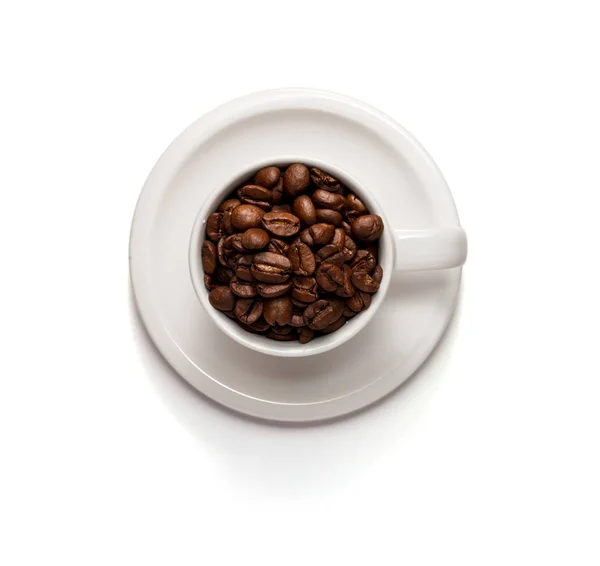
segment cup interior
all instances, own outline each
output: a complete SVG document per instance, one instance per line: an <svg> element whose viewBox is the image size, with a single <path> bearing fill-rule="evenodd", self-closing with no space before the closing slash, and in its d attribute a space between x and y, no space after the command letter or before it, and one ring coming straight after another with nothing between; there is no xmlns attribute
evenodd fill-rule
<svg viewBox="0 0 600 566"><path fill-rule="evenodd" d="M326 352L346 342L358 334L372 319L385 297L389 286L393 267L393 246L392 229L388 223L384 211L371 192L364 187L359 181L333 164L321 162L317 159L299 156L284 156L262 161L243 168L232 175L231 181L206 199L195 220L190 238L189 253L190 274L194 290L201 304L218 328L238 343L253 350L270 355L285 357L303 357ZM208 299L208 291L204 285L201 249L205 236L207 218L232 191L243 182L251 180L256 172L263 167L274 165L280 167L285 167L293 163L302 163L310 167L317 167L337 178L366 204L370 212L381 216L384 223L384 230L379 242L379 263L383 269L383 277L378 292L373 295L370 307L353 317L339 330L331 334L317 337L306 344L295 342L279 342L258 334L253 334L245 330L218 310L213 308Z"/></svg>

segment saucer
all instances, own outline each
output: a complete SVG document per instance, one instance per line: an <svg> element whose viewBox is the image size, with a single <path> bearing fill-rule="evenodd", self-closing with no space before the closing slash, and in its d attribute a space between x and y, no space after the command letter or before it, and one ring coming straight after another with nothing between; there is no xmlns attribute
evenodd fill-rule
<svg viewBox="0 0 600 566"><path fill-rule="evenodd" d="M291 422L314 421L342 416L371 404L401 385L427 358L443 334L455 310L462 269L393 274L387 296L373 319L360 334L336 349L307 358L276 358L249 350L222 333L209 318L194 293L188 266L188 248L194 220L205 199L231 181L231 171L271 159L276 162L286 155L304 155L344 170L373 192L385 210L392 229L419 229L460 225L456 209L445 180L429 156L413 137L387 116L361 102L333 93L299 89L258 92L222 105L192 124L169 146L151 172L139 198L133 220L130 241L130 271L133 290L140 316L154 344L173 368L197 390L229 408L259 418Z"/></svg>

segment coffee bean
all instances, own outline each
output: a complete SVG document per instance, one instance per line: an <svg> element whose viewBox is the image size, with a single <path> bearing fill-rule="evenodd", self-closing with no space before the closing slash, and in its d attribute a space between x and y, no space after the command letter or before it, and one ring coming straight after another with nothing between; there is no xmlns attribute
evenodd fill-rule
<svg viewBox="0 0 600 566"><path fill-rule="evenodd" d="M322 299L313 303L306 308L304 312L305 321L309 327L314 330L320 330L328 326L338 320L342 315L344 303L341 299Z"/></svg>
<svg viewBox="0 0 600 566"><path fill-rule="evenodd" d="M292 209L291 205L287 204L282 204L284 205L276 205L272 207L271 212L285 212L290 214L292 213Z"/></svg>
<svg viewBox="0 0 600 566"><path fill-rule="evenodd" d="M228 210L223 213L223 226L226 234L232 234L235 232L235 228L234 228L231 220L232 214L232 210Z"/></svg>
<svg viewBox="0 0 600 566"><path fill-rule="evenodd" d="M290 261L292 273L302 276L308 276L313 274L316 268L315 257L309 246L300 241L299 241L292 244L289 249L287 256Z"/></svg>
<svg viewBox="0 0 600 566"><path fill-rule="evenodd" d="M343 316L347 319L352 317L356 315L357 313L352 310L346 305L344 308L343 312Z"/></svg>
<svg viewBox="0 0 600 566"><path fill-rule="evenodd" d="M278 239L271 239L269 243L266 248L266 251L274 253L278 253L286 256L289 249L289 245L282 240Z"/></svg>
<svg viewBox="0 0 600 566"><path fill-rule="evenodd" d="M367 293L374 293L378 291L380 283L371 277L368 273L359 271L352 271L352 282L356 288Z"/></svg>
<svg viewBox="0 0 600 566"><path fill-rule="evenodd" d="M329 192L323 189L316 189L312 195L312 200L316 208L334 210L338 212L342 210L346 202L343 196L341 195Z"/></svg>
<svg viewBox="0 0 600 566"><path fill-rule="evenodd" d="M283 177L283 189L286 194L293 198L296 197L307 189L310 183L310 176L308 168L301 164L291 164L286 170Z"/></svg>
<svg viewBox="0 0 600 566"><path fill-rule="evenodd" d="M335 292L344 282L344 273L340 267L331 263L323 262L316 271L315 277L320 288L327 292Z"/></svg>
<svg viewBox="0 0 600 566"><path fill-rule="evenodd" d="M221 212L232 211L235 207L239 206L241 203L239 199L227 199L221 203L216 211Z"/></svg>
<svg viewBox="0 0 600 566"><path fill-rule="evenodd" d="M266 336L274 340L281 341L295 341L298 335L294 334L279 334L273 331L274 330L269 330L271 331L267 332Z"/></svg>
<svg viewBox="0 0 600 566"><path fill-rule="evenodd" d="M283 326L275 325L271 327L271 331L275 334L276 334L280 336L286 336L291 334L295 334L296 332L295 328L290 325Z"/></svg>
<svg viewBox="0 0 600 566"><path fill-rule="evenodd" d="M318 293L317 282L314 277L301 277L295 276L292 281L293 285L292 298L303 303L302 308L306 307L306 304L314 302L318 299Z"/></svg>
<svg viewBox="0 0 600 566"><path fill-rule="evenodd" d="M316 220L316 210L312 201L307 195L301 195L294 200L293 207L293 214L299 218L303 226L309 226L315 224Z"/></svg>
<svg viewBox="0 0 600 566"><path fill-rule="evenodd" d="M253 263L253 256L249 255L242 255L238 256L235 267L235 274L240 280L249 281L247 282L256 281L251 271L251 267Z"/></svg>
<svg viewBox="0 0 600 566"><path fill-rule="evenodd" d="M259 295L265 298L275 298L283 295L289 293L292 287L292 281L285 282L287 283L278 284L258 283L256 286L256 290Z"/></svg>
<svg viewBox="0 0 600 566"><path fill-rule="evenodd" d="M229 285L230 282L234 275L233 270L227 267L219 266L216 273L216 281L220 284Z"/></svg>
<svg viewBox="0 0 600 566"><path fill-rule="evenodd" d="M248 204L242 204L233 209L231 213L231 221L233 226L237 229L243 231L255 227L260 227L262 219L265 213L262 209L256 206Z"/></svg>
<svg viewBox="0 0 600 566"><path fill-rule="evenodd" d="M346 216L350 219L354 219L358 216L366 213L367 209L363 202L354 194L349 194L346 198Z"/></svg>
<svg viewBox="0 0 600 566"><path fill-rule="evenodd" d="M211 276L205 273L203 277L205 288L210 291L214 287L213 280Z"/></svg>
<svg viewBox="0 0 600 566"><path fill-rule="evenodd" d="M330 224L337 227L341 225L343 219L341 213L337 211L329 209L316 209L316 221L319 223L323 223Z"/></svg>
<svg viewBox="0 0 600 566"><path fill-rule="evenodd" d="M317 168L312 168L310 171L310 175L312 180L315 185L321 189L336 193L340 192L341 188L339 181L330 175L321 170Z"/></svg>
<svg viewBox="0 0 600 566"><path fill-rule="evenodd" d="M293 311L293 313L289 324L294 327L299 328L304 327L305 323L303 313L304 308L300 311Z"/></svg>
<svg viewBox="0 0 600 566"><path fill-rule="evenodd" d="M263 312L263 303L262 299L254 298L241 298L236 300L234 313L238 320L249 325L255 323L261 316Z"/></svg>
<svg viewBox="0 0 600 566"><path fill-rule="evenodd" d="M322 329L321 328L321 333L324 334L329 334L334 332L338 330L343 326L346 324L347 320L342 315L336 321Z"/></svg>
<svg viewBox="0 0 600 566"><path fill-rule="evenodd" d="M346 236L350 237L351 235L351 226L348 222L344 221L341 222L341 227L342 227L346 235Z"/></svg>
<svg viewBox="0 0 600 566"><path fill-rule="evenodd" d="M335 229L333 225L324 223L319 223L314 225L309 228L309 233L313 240L314 244L320 246L325 245L330 243L334 235Z"/></svg>
<svg viewBox="0 0 600 566"><path fill-rule="evenodd" d="M383 276L383 270L382 266L378 265L374 268L374 269L371 274L371 276L376 282L381 283Z"/></svg>
<svg viewBox="0 0 600 566"><path fill-rule="evenodd" d="M239 253L245 253L248 251L243 244L242 238L242 234L232 234L225 239L224 245L226 250L233 250Z"/></svg>
<svg viewBox="0 0 600 566"><path fill-rule="evenodd" d="M269 244L270 238L266 231L259 228L250 228L243 233L242 239L242 243L243 247L247 250L260 250L264 248Z"/></svg>
<svg viewBox="0 0 600 566"><path fill-rule="evenodd" d="M262 219L262 224L265 229L276 236L283 237L288 237L296 235L300 228L300 220L295 215L284 212L269 212L264 215Z"/></svg>
<svg viewBox="0 0 600 566"><path fill-rule="evenodd" d="M373 214L369 214L367 215L360 216L352 222L352 232L353 236L362 242L371 242L377 240L381 235L383 231L383 222L380 216Z"/></svg>
<svg viewBox="0 0 600 566"><path fill-rule="evenodd" d="M343 265L343 284L336 289L336 295L343 298L349 298L353 296L356 291L355 287L352 282L352 269L347 265Z"/></svg>
<svg viewBox="0 0 600 566"><path fill-rule="evenodd" d="M296 309L303 312L309 305L311 303L307 303L298 300L292 296L292 303L295 309Z"/></svg>
<svg viewBox="0 0 600 566"><path fill-rule="evenodd" d="M307 343L312 340L315 334L314 331L306 327L303 327L298 333L299 341L303 344Z"/></svg>
<svg viewBox="0 0 600 566"><path fill-rule="evenodd" d="M344 255L340 251L338 247L334 244L329 244L322 247L316 252L315 257L317 265L323 262L327 261L334 264L340 266L344 263L345 259Z"/></svg>
<svg viewBox="0 0 600 566"><path fill-rule="evenodd" d="M237 319L233 311L233 310L231 311L223 311L222 314L223 314L229 318L237 321Z"/></svg>
<svg viewBox="0 0 600 566"><path fill-rule="evenodd" d="M270 325L261 317L255 322L250 326L256 331L259 332L263 332L269 329ZM264 304L263 307L264 309Z"/></svg>
<svg viewBox="0 0 600 566"><path fill-rule="evenodd" d="M270 166L259 170L256 174L254 180L256 184L269 189L273 188L277 183L280 179L280 171L278 167Z"/></svg>
<svg viewBox="0 0 600 566"><path fill-rule="evenodd" d="M346 300L346 306L352 310L352 311L357 312L368 309L371 303L371 295L362 291L359 290L350 298Z"/></svg>
<svg viewBox="0 0 600 566"><path fill-rule="evenodd" d="M285 296L276 298L264 300L263 315L265 320L272 326L276 324L280 326L287 325L291 319L293 310L293 306L289 296Z"/></svg>
<svg viewBox="0 0 600 566"><path fill-rule="evenodd" d="M211 275L215 273L217 266L217 252L215 244L208 240L205 240L202 246L201 253L203 267L205 274Z"/></svg>
<svg viewBox="0 0 600 566"><path fill-rule="evenodd" d="M251 298L257 295L257 291L255 287L252 283L240 279L234 276L230 282L230 287L233 293L239 297L244 298Z"/></svg>
<svg viewBox="0 0 600 566"><path fill-rule="evenodd" d="M258 280L267 283L284 283L289 277L291 269L291 265L289 259L283 255L270 252L262 252L255 255L251 270L254 277Z"/></svg>
<svg viewBox="0 0 600 566"><path fill-rule="evenodd" d="M236 257L236 253L234 249L229 244L232 243L227 241L229 237L223 237L218 241L217 246L217 254L218 260L220 264L226 267L233 268L235 265Z"/></svg>
<svg viewBox="0 0 600 566"><path fill-rule="evenodd" d="M264 210L269 210L271 206L271 193L268 189L258 185L246 185L238 190L238 196L241 202L245 204L255 205Z"/></svg>
<svg viewBox="0 0 600 566"><path fill-rule="evenodd" d="M376 264L375 258L371 252L367 250L358 250L354 258L350 264L350 267L355 271L363 271L369 273L373 270Z"/></svg>
<svg viewBox="0 0 600 566"><path fill-rule="evenodd" d="M221 311L232 311L235 305L235 297L231 290L228 286L217 286L209 292L208 296L210 304L215 308Z"/></svg>
<svg viewBox="0 0 600 566"><path fill-rule="evenodd" d="M283 198L283 177L280 177L278 181L271 191L271 203L274 205L278 205Z"/></svg>
<svg viewBox="0 0 600 566"><path fill-rule="evenodd" d="M343 228L336 228L334 231L334 235L332 239L331 244L335 245L340 251L343 249L346 236L344 231Z"/></svg>
<svg viewBox="0 0 600 566"><path fill-rule="evenodd" d="M206 225L206 232L207 236L211 241L216 242L224 236L223 213L217 212L210 215L207 220Z"/></svg>
<svg viewBox="0 0 600 566"><path fill-rule="evenodd" d="M353 259L357 251L357 247L355 242L348 236L346 236L344 242L341 252L343 254L345 263Z"/></svg>

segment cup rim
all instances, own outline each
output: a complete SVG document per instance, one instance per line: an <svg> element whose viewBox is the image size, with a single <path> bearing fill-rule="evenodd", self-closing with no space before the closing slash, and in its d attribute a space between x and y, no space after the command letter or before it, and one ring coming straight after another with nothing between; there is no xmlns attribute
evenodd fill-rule
<svg viewBox="0 0 600 566"><path fill-rule="evenodd" d="M372 192L365 188L357 179L335 164L325 163L317 158L300 155L283 155L261 160L245 166L232 176L232 180L207 198L201 207L195 219L190 236L188 254L188 260L190 275L195 294L206 312L219 329L236 342L252 350L273 356L284 357L306 357L326 352L338 347L359 334L370 322L381 305L389 288L393 269L394 247L393 231L388 222L384 212ZM374 294L369 308L359 313L345 324L340 330L325 336L320 336L305 344L294 341L277 341L246 331L211 305L208 299L208 291L204 285L201 249L206 220L226 195L245 178L263 167L274 165L279 166L286 166L293 163L302 163L310 167L317 167L337 177L363 200L371 212L380 215L384 223L384 229L380 243L380 264L383 268L383 277L378 292Z"/></svg>

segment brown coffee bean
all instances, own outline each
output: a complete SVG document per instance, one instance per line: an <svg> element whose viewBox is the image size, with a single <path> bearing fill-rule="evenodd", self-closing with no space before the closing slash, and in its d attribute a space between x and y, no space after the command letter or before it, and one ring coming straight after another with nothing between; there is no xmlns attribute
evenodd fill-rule
<svg viewBox="0 0 600 566"><path fill-rule="evenodd" d="M280 336L286 336L292 334L296 334L296 329L290 325L283 326L275 325L271 327L271 331L275 334L279 335Z"/></svg>
<svg viewBox="0 0 600 566"><path fill-rule="evenodd" d="M271 331L267 332L266 336L274 340L281 341L294 341L297 339L297 335L295 333L293 334L279 334L273 331L274 330L269 330Z"/></svg>
<svg viewBox="0 0 600 566"><path fill-rule="evenodd" d="M283 255L270 252L262 252L255 255L251 270L254 277L258 280L263 282L276 284L283 283L290 277L291 265L289 259Z"/></svg>
<svg viewBox="0 0 600 566"><path fill-rule="evenodd" d="M305 308L307 304L314 302L318 299L318 291L317 282L314 277L299 277L297 276L293 278L293 283L292 298L303 303L300 307Z"/></svg>
<svg viewBox="0 0 600 566"><path fill-rule="evenodd" d="M205 274L211 275L215 273L217 266L217 250L215 244L208 240L204 240L201 250L201 254L203 267Z"/></svg>
<svg viewBox="0 0 600 566"><path fill-rule="evenodd" d="M339 181L330 175L321 170L317 168L312 168L310 171L310 175L313 182L318 188L329 191L335 193L340 192L341 188Z"/></svg>
<svg viewBox="0 0 600 566"><path fill-rule="evenodd" d="M223 237L218 241L217 246L217 256L220 264L226 267L232 268L235 267L236 255L236 251L230 246L231 242L227 240L230 236L226 237Z"/></svg>
<svg viewBox="0 0 600 566"><path fill-rule="evenodd" d="M378 291L380 283L371 277L372 276L365 272L356 271L352 271L352 282L356 288L367 293L374 293Z"/></svg>
<svg viewBox="0 0 600 566"><path fill-rule="evenodd" d="M289 249L289 245L282 240L278 239L271 239L269 243L266 248L266 251L274 253L278 253L286 256Z"/></svg>
<svg viewBox="0 0 600 566"><path fill-rule="evenodd" d="M329 209L316 209L316 221L319 223L323 223L330 224L337 227L341 225L343 219L341 213L337 211Z"/></svg>
<svg viewBox="0 0 600 566"><path fill-rule="evenodd" d="M367 209L363 202L354 194L350 193L346 198L346 216L350 219L354 219L358 216L367 213Z"/></svg>
<svg viewBox="0 0 600 566"><path fill-rule="evenodd" d="M279 180L273 188L271 192L271 203L274 205L278 205L283 198L283 177L280 177Z"/></svg>
<svg viewBox="0 0 600 566"><path fill-rule="evenodd" d="M310 235L310 231L308 228L301 231L298 237L298 239L310 247L314 246L315 245L314 240L311 234Z"/></svg>
<svg viewBox="0 0 600 566"><path fill-rule="evenodd" d="M341 222L341 227L342 227L346 235L346 236L350 237L351 235L351 226L348 222L344 221Z"/></svg>
<svg viewBox="0 0 600 566"><path fill-rule="evenodd" d="M362 242L371 242L377 240L382 234L384 226L382 218L380 216L373 214L369 214L367 215L360 216L352 222L352 233L355 238Z"/></svg>
<svg viewBox="0 0 600 566"><path fill-rule="evenodd" d="M238 190L238 196L241 202L245 204L255 205L264 210L269 210L271 206L271 193L268 189L258 185L245 185Z"/></svg>
<svg viewBox="0 0 600 566"><path fill-rule="evenodd" d="M269 329L270 325L261 317L255 322L250 326L256 331L259 332L263 332ZM264 309L264 304L263 307Z"/></svg>
<svg viewBox="0 0 600 566"><path fill-rule="evenodd" d="M282 326L289 324L292 316L293 306L289 296L284 296L276 298L264 300L263 315L265 320L272 326L276 324Z"/></svg>
<svg viewBox="0 0 600 566"><path fill-rule="evenodd" d="M235 304L234 313L238 320L246 324L250 325L259 320L263 312L263 303L262 299L254 298L239 298Z"/></svg>
<svg viewBox="0 0 600 566"><path fill-rule="evenodd" d="M359 290L350 298L346 300L346 306L355 312L360 312L360 311L368 309L371 303L371 295L362 291Z"/></svg>
<svg viewBox="0 0 600 566"><path fill-rule="evenodd" d="M346 236L344 231L343 228L336 228L334 231L334 235L332 239L331 244L335 245L340 251L343 249Z"/></svg>
<svg viewBox="0 0 600 566"><path fill-rule="evenodd" d="M314 330L321 330L338 320L342 315L344 303L341 299L322 299L313 303L306 308L304 312L305 321L309 327Z"/></svg>
<svg viewBox="0 0 600 566"><path fill-rule="evenodd" d="M262 219L265 213L262 209L256 206L248 204L242 204L233 209L231 213L231 221L233 226L240 231L244 231L250 228L256 227L260 227Z"/></svg>
<svg viewBox="0 0 600 566"><path fill-rule="evenodd" d="M235 266L235 274L239 279L250 282L255 280L255 279L251 272L251 267L253 263L253 256L249 255L242 255L237 258Z"/></svg>
<svg viewBox="0 0 600 566"><path fill-rule="evenodd" d="M205 288L210 291L214 286L213 282L213 278L210 275L204 274L203 278L204 282Z"/></svg>
<svg viewBox="0 0 600 566"><path fill-rule="evenodd" d="M341 252L344 258L343 262L348 262L353 259L357 251L357 247L354 241L350 237L346 236L344 242Z"/></svg>
<svg viewBox="0 0 600 566"><path fill-rule="evenodd" d="M320 288L327 292L335 292L344 282L344 274L342 269L338 266L324 261L319 267L316 272L315 277Z"/></svg>
<svg viewBox="0 0 600 566"><path fill-rule="evenodd" d="M362 249L357 251L355 256L349 266L355 271L361 271L369 273L375 268L376 262L375 258L371 252L367 250Z"/></svg>
<svg viewBox="0 0 600 566"><path fill-rule="evenodd" d="M223 223L224 229L226 234L232 234L236 231L234 227L233 226L231 219L232 214L231 210L228 210L223 213Z"/></svg>
<svg viewBox="0 0 600 566"><path fill-rule="evenodd" d="M227 199L221 203L216 211L221 212L232 211L235 207L239 206L241 203L239 199Z"/></svg>
<svg viewBox="0 0 600 566"><path fill-rule="evenodd" d="M255 287L252 283L242 280L234 276L230 282L230 287L233 293L239 297L244 298L251 298L256 296L257 291Z"/></svg>
<svg viewBox="0 0 600 566"><path fill-rule="evenodd" d="M357 313L352 310L346 305L344 308L343 312L343 316L347 319L352 317L356 315Z"/></svg>
<svg viewBox="0 0 600 566"><path fill-rule="evenodd" d="M292 209L291 205L287 204L282 204L284 205L276 205L272 207L271 212L285 212L290 214L292 213Z"/></svg>
<svg viewBox="0 0 600 566"><path fill-rule="evenodd" d="M224 236L223 213L218 212L210 215L207 220L206 225L206 234L208 238L214 242L216 242Z"/></svg>
<svg viewBox="0 0 600 566"><path fill-rule="evenodd" d="M232 269L226 267L218 266L216 273L216 280L219 284L228 285L233 277L234 273Z"/></svg>
<svg viewBox="0 0 600 566"><path fill-rule="evenodd" d="M301 195L294 200L293 207L293 214L299 218L303 226L309 226L315 224L316 220L316 210L312 201L307 195Z"/></svg>
<svg viewBox="0 0 600 566"><path fill-rule="evenodd" d="M270 166L259 170L256 174L254 180L256 184L269 189L273 188L277 184L280 179L280 171L278 167Z"/></svg>
<svg viewBox="0 0 600 566"><path fill-rule="evenodd" d="M345 259L344 255L335 244L329 244L322 247L316 252L315 257L317 265L321 264L321 263L326 261L340 266L344 263Z"/></svg>
<svg viewBox="0 0 600 566"><path fill-rule="evenodd" d="M237 319L233 311L233 310L231 311L223 311L222 314L223 314L229 318L237 321Z"/></svg>
<svg viewBox="0 0 600 566"><path fill-rule="evenodd" d="M238 233L239 234L233 234L227 237L224 244L226 250L233 250L239 253L245 253L248 251L243 244L242 235Z"/></svg>
<svg viewBox="0 0 600 566"><path fill-rule="evenodd" d="M319 223L314 225L309 228L309 233L313 240L314 244L320 246L325 245L330 243L334 235L335 229L333 225L324 223Z"/></svg>
<svg viewBox="0 0 600 566"><path fill-rule="evenodd" d="M381 283L383 276L383 268L379 265L377 265L374 269L371 274L371 276L376 282Z"/></svg>
<svg viewBox="0 0 600 566"><path fill-rule="evenodd" d="M215 308L221 311L232 311L235 305L235 296L228 286L217 286L210 291L208 296L210 304Z"/></svg>
<svg viewBox="0 0 600 566"><path fill-rule="evenodd" d="M291 264L291 270L295 275L306 276L312 275L314 273L316 266L315 257L309 246L300 241L291 244L287 256Z"/></svg>
<svg viewBox="0 0 600 566"><path fill-rule="evenodd" d="M262 225L270 233L280 237L291 237L298 233L300 226L300 220L293 214L282 212L269 212L264 215L262 219Z"/></svg>
<svg viewBox="0 0 600 566"><path fill-rule="evenodd" d="M269 244L270 238L266 231L262 229L258 228L251 228L246 230L242 236L242 243L243 247L247 250L260 250L264 248Z"/></svg>
<svg viewBox="0 0 600 566"><path fill-rule="evenodd" d="M343 282L341 286L336 289L336 295L343 298L350 298L355 294L356 290L352 282L352 269L347 265L343 265Z"/></svg>
<svg viewBox="0 0 600 566"><path fill-rule="evenodd" d="M335 332L345 325L347 321L346 320L342 315L338 320L329 325L322 329L321 328L321 333L324 334L329 334Z"/></svg>
<svg viewBox="0 0 600 566"><path fill-rule="evenodd" d="M300 343L304 344L307 343L312 340L315 334L314 331L308 328L304 327L299 331L298 336Z"/></svg>
<svg viewBox="0 0 600 566"><path fill-rule="evenodd" d="M292 297L292 303L295 309L299 310L303 312L306 307L311 303L306 303L302 301L297 300L296 298Z"/></svg>
<svg viewBox="0 0 600 566"><path fill-rule="evenodd" d="M265 298L275 298L289 293L292 288L292 281L287 282L282 284L276 284L258 283L256 286L256 290L259 295Z"/></svg>
<svg viewBox="0 0 600 566"><path fill-rule="evenodd" d="M308 168L304 165L300 164L291 164L286 170L283 177L283 189L286 194L293 198L296 197L307 189L310 183L310 176Z"/></svg>
<svg viewBox="0 0 600 566"><path fill-rule="evenodd" d="M345 204L345 200L343 196L335 193L332 193L322 189L316 189L312 195L312 200L316 208L323 209L329 209L337 211L341 211Z"/></svg>
<svg viewBox="0 0 600 566"><path fill-rule="evenodd" d="M293 327L299 328L305 326L304 316L303 315L303 310L305 309L303 309L299 311L298 310L294 310L289 324Z"/></svg>

